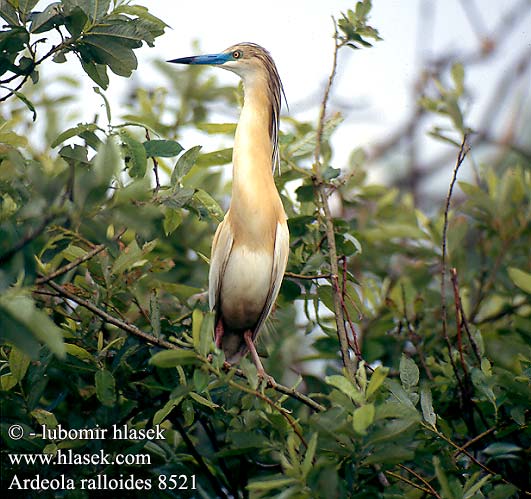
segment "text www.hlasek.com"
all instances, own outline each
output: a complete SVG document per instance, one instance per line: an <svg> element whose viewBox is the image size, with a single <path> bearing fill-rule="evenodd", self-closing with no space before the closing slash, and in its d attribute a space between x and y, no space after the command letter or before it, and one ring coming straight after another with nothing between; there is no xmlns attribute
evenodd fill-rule
<svg viewBox="0 0 531 499"><path fill-rule="evenodd" d="M113 456L101 450L97 453L87 454L75 453L70 449L66 450L58 449L55 455L51 454L9 454L9 459L12 465L86 465L90 464L95 465L151 465L151 456L148 454L117 454Z"/></svg>

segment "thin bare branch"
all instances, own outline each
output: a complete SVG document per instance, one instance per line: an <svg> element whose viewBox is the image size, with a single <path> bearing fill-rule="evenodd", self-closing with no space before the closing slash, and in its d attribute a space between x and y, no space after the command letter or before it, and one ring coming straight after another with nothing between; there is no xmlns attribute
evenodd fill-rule
<svg viewBox="0 0 531 499"><path fill-rule="evenodd" d="M84 255L61 267L55 271L48 275L40 277L35 280L35 284L40 285L45 284L51 280L72 270L83 263L89 260L107 248L106 244L100 244ZM115 236L114 240L119 240L124 233L128 229L124 228Z"/></svg>
<svg viewBox="0 0 531 499"><path fill-rule="evenodd" d="M332 67L324 93L320 108L320 112L317 127L317 138L314 153L313 176L313 182L319 194L317 202L324 216L324 221L329 253L331 273L331 279L333 287L334 310L338 336L343 363L348 375L354 379L355 369L355 364L350 355L349 341L346 327L339 280L338 258L335 240L335 232L333 220L321 171L321 151L326 111L331 89L336 74L338 50L344 45L339 38L336 23L334 19L334 47Z"/></svg>
<svg viewBox="0 0 531 499"><path fill-rule="evenodd" d="M447 345L450 360L455 375L459 385L462 399L464 399L465 389L464 385L452 355L452 346L448 335L447 326L446 286L447 256L447 236L449 212L452 194L459 170L469 150L466 133L465 133L458 153L457 158L445 203L443 228L442 237L441 277L441 308L443 336Z"/></svg>

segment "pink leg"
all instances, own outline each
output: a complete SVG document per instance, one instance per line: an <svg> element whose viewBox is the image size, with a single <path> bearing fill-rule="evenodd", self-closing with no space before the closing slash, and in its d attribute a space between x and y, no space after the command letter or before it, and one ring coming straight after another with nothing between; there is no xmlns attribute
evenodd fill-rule
<svg viewBox="0 0 531 499"><path fill-rule="evenodd" d="M247 330L244 334L244 339L249 350L251 354L252 359L257 369L258 376L261 378L266 380L270 386L275 387L276 383L274 379L266 373L264 369L261 361L255 347L252 337L252 330Z"/></svg>
<svg viewBox="0 0 531 499"><path fill-rule="evenodd" d="M222 338L224 333L224 329L223 324L221 316L215 328L215 344L217 348L221 349L222 345Z"/></svg>

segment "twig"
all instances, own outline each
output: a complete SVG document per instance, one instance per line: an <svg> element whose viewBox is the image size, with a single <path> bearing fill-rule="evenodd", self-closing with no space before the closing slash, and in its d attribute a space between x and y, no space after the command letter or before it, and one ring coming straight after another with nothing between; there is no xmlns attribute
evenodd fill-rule
<svg viewBox="0 0 531 499"><path fill-rule="evenodd" d="M228 379L227 382L230 386L246 393L254 395L262 400L276 410L283 416L294 431L303 445L307 448L307 443L297 422L290 414L287 410L259 391L236 382L232 379ZM207 367L211 372L219 377L219 371L215 368L205 359Z"/></svg>
<svg viewBox="0 0 531 499"><path fill-rule="evenodd" d="M92 258L107 248L106 244L100 244L84 255L67 264L48 275L40 277L35 280L35 284L42 285L57 277L66 273ZM118 240L125 233L127 229L123 228L114 238L114 240Z"/></svg>
<svg viewBox="0 0 531 499"><path fill-rule="evenodd" d="M327 279L331 278L331 274L323 274L309 275L299 274L291 272L285 272L285 277L290 277L295 279L306 280Z"/></svg>
<svg viewBox="0 0 531 499"><path fill-rule="evenodd" d="M177 348L176 345L165 340L144 332L135 326L131 324L116 318L113 316L102 310L91 302L79 297L78 296L52 281L47 282L47 284L63 296L86 308L106 322L114 325L123 330L158 346L169 349L173 349Z"/></svg>
<svg viewBox="0 0 531 499"><path fill-rule="evenodd" d="M118 319L104 311L92 303L72 293L63 287L51 281L46 283L55 290L62 296L86 308L105 321L116 326L124 331L134 335L158 346L168 349L175 349L179 348L176 344L154 336L141 330L135 326L125 321ZM279 392L299 401L316 411L324 411L325 407L307 396L299 392L292 388L276 383L276 385L268 384L268 386ZM247 379L242 370L235 368L235 374L240 377ZM255 395L258 392L252 391Z"/></svg>
<svg viewBox="0 0 531 499"><path fill-rule="evenodd" d="M456 283L453 277L457 275L457 272L455 268L451 268L450 271L454 294L454 300L456 323L457 347L458 349L461 366L464 376L465 384L467 384L468 372L464 358L462 340L462 327L463 321L460 312L460 300Z"/></svg>
<svg viewBox="0 0 531 499"><path fill-rule="evenodd" d="M421 486L406 478L397 473L395 473L391 471L386 470L385 473L393 477L406 483L411 486L428 494L433 495L430 490L422 486ZM441 497L439 496L435 496L439 498Z"/></svg>
<svg viewBox="0 0 531 499"><path fill-rule="evenodd" d="M176 416L169 419L176 428L184 442L190 453L194 458L199 466L207 476L215 491L216 491L216 497L229 498L229 496L223 488L202 457L195 447L188 434L177 417Z"/></svg>
<svg viewBox="0 0 531 499"><path fill-rule="evenodd" d="M467 142L467 134L464 134L457 158L445 203L444 216L444 220L442 236L441 278L441 308L443 336L446 342L448 349L450 361L455 375L459 385L462 401L464 401L465 388L457 367L452 356L452 346L448 335L447 326L446 288L446 271L447 249L447 235L449 212L452 194L459 169L464 160L469 149Z"/></svg>
<svg viewBox="0 0 531 499"><path fill-rule="evenodd" d="M431 485L428 481L419 474L417 473L412 469L402 464L397 464L399 465L397 466L406 471L414 476L424 484L424 485L436 498L441 499L440 495L437 492Z"/></svg>
<svg viewBox="0 0 531 499"><path fill-rule="evenodd" d="M463 450L467 448L483 438L484 437L493 432L500 429L496 426L494 426L481 433L475 437L468 441L458 450L453 454L453 457L456 458L463 452Z"/></svg>
<svg viewBox="0 0 531 499"><path fill-rule="evenodd" d="M514 486L519 490L524 492L527 495L531 494L530 491L523 490L519 487L506 479L498 473L492 470L488 467L482 463L472 454L464 447L458 445L445 435L437 430L435 427L429 425L422 421L419 423L426 429L435 434L457 450L458 451L464 454L472 461L482 469L489 474L493 476L500 476L500 480L507 484Z"/></svg>
<svg viewBox="0 0 531 499"><path fill-rule="evenodd" d="M155 156L152 156L151 158L153 162L153 170L155 178L156 185L154 190L154 194L158 193L161 187L160 182L158 170L158 162ZM150 138L150 134L148 128L145 128L145 134L147 141L151 140Z"/></svg>
<svg viewBox="0 0 531 499"><path fill-rule="evenodd" d="M0 256L0 265L1 265L9 261L14 255L20 251L27 245L42 234L47 227L50 222L54 219L56 215L50 214L44 218L39 226L27 234L10 249Z"/></svg>
<svg viewBox="0 0 531 499"><path fill-rule="evenodd" d="M458 281L457 272L457 268L452 268L450 272L451 272L451 279L454 291L454 298L456 302L456 316L460 321L466 332L473 351L477 360L480 365L481 363L481 357L478 346L476 342L472 336L469 328L468 323L464 310L461 298L460 297Z"/></svg>
<svg viewBox="0 0 531 499"><path fill-rule="evenodd" d="M338 336L341 352L343 364L347 372L348 376L354 379L355 368L355 364L350 355L349 341L345 323L341 295L341 291L338 280L339 273L337 251L335 241L335 234L334 225L321 171L321 150L326 110L331 88L336 74L338 49L344 44L339 39L336 23L334 19L334 48L332 66L321 104L316 136L317 138L314 153L313 176L313 183L319 194L319 204L324 214L324 219L326 230L326 235L329 251L331 274L331 279L333 286L334 310Z"/></svg>

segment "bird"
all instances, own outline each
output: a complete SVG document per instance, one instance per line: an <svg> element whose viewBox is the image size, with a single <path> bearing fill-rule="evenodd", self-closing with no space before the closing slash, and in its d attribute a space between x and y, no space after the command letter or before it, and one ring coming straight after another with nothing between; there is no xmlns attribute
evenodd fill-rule
<svg viewBox="0 0 531 499"><path fill-rule="evenodd" d="M243 83L244 99L235 133L232 160L233 170L231 199L228 211L216 230L212 245L209 274L209 305L215 316L214 335L215 346L224 351L226 363L233 364L249 352L260 377L274 383L273 379L266 373L255 346L256 339L271 312L279 293L289 254L289 233L286 214L274 180L274 170L280 167L279 144L279 124L282 99L285 94L277 68L269 52L255 43L244 42L232 46L220 53L179 58L167 61L171 63L194 65L210 65L231 71L240 77Z"/></svg>

